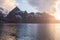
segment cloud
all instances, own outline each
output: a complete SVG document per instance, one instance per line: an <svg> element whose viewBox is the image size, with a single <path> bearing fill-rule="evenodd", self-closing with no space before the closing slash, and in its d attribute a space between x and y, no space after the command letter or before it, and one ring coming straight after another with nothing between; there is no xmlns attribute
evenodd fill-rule
<svg viewBox="0 0 60 40"><path fill-rule="evenodd" d="M27 0L29 4L33 6L33 7L37 7L35 8L41 12L49 12L53 13L55 11L55 7L54 7L56 3L57 0Z"/></svg>
<svg viewBox="0 0 60 40"><path fill-rule="evenodd" d="M2 7L7 10L10 11L15 7L16 7L17 3L16 4L16 0L0 0L0 7Z"/></svg>

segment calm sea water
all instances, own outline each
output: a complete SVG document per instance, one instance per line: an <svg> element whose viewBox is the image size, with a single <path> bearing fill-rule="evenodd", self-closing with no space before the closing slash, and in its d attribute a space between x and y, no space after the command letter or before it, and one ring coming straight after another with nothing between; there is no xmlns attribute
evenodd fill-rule
<svg viewBox="0 0 60 40"><path fill-rule="evenodd" d="M12 25L14 26L17 25L16 27L18 28L17 31L17 37L18 35L17 40L60 40L60 23L56 23L52 24L54 23L44 24L39 24L27 23L29 24L25 23L26 24L4 24L5 25L11 25L12 28Z"/></svg>

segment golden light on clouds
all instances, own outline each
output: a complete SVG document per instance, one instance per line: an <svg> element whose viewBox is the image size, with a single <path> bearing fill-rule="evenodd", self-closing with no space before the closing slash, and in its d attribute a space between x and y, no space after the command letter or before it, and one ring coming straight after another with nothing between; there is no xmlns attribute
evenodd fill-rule
<svg viewBox="0 0 60 40"><path fill-rule="evenodd" d="M17 0L0 0L0 7L2 7L7 10L10 11L14 8L15 8L17 4L16 1Z"/></svg>
<svg viewBox="0 0 60 40"><path fill-rule="evenodd" d="M60 20L60 0L58 0L56 3L55 7L56 11L55 11L54 15L56 19L56 20Z"/></svg>

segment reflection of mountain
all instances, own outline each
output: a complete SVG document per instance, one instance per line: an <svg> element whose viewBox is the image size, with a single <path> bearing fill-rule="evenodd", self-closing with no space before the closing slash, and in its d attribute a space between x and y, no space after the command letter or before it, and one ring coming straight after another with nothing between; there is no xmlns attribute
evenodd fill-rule
<svg viewBox="0 0 60 40"><path fill-rule="evenodd" d="M34 13L35 12L27 13L26 11L22 11L17 7L11 11L3 20L4 22L11 23L56 23L56 19L52 16L47 13L38 13L40 12ZM1 18L0 20L2 20ZM1 13L0 12L0 14L1 14ZM58 20L58 22L59 22L59 21Z"/></svg>

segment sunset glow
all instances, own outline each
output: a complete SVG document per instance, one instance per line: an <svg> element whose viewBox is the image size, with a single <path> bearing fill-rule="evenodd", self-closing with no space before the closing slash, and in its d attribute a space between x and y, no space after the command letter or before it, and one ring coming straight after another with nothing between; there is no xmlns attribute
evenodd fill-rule
<svg viewBox="0 0 60 40"><path fill-rule="evenodd" d="M56 19L56 20L60 20L60 0L58 1L57 1L55 6L56 10L56 13L55 11L54 15Z"/></svg>

